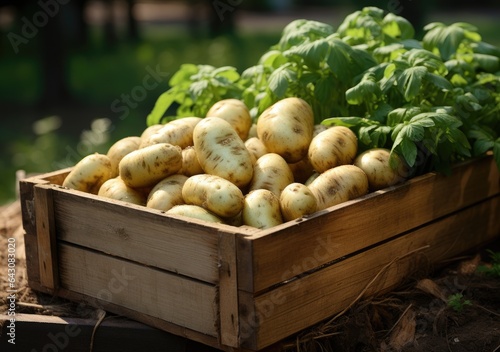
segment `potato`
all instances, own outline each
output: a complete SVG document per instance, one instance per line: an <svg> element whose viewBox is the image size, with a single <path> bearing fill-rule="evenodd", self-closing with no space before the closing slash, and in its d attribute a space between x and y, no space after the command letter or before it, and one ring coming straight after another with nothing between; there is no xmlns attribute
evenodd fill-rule
<svg viewBox="0 0 500 352"><path fill-rule="evenodd" d="M218 117L223 119L230 123L230 125L234 128L241 139L244 140L247 138L249 131L252 125L252 119L248 107L241 101L237 99L225 99L217 102L210 108L205 117Z"/></svg>
<svg viewBox="0 0 500 352"><path fill-rule="evenodd" d="M250 128L247 138L247 139L255 137L258 137L257 132L257 126L254 122Z"/></svg>
<svg viewBox="0 0 500 352"><path fill-rule="evenodd" d="M307 156L301 160L295 163L288 164L293 174L294 180L297 182L304 183L313 175L314 171L314 170Z"/></svg>
<svg viewBox="0 0 500 352"><path fill-rule="evenodd" d="M253 177L249 187L249 191L260 189L265 189L271 191L278 197L279 197L282 190L288 185L294 181L294 176L289 166L283 157L275 153L269 153L260 157L255 163L254 168Z"/></svg>
<svg viewBox="0 0 500 352"><path fill-rule="evenodd" d="M351 164L356 156L358 147L356 135L349 128L342 126L334 126L321 132L315 137L311 141L308 151L308 156L312 166L317 171L321 173L329 169L340 165Z"/></svg>
<svg viewBox="0 0 500 352"><path fill-rule="evenodd" d="M388 187L404 181L408 175L408 169L402 159L395 153L391 154L390 150L383 148L373 148L365 151L357 156L354 162L354 165L362 169L366 174L368 178L370 192ZM391 167L392 163L395 167Z"/></svg>
<svg viewBox="0 0 500 352"><path fill-rule="evenodd" d="M268 152L265 146L262 142L261 140L256 137L251 137L244 142L245 146L249 152L253 155L255 161L259 158L265 154L269 153Z"/></svg>
<svg viewBox="0 0 500 352"><path fill-rule="evenodd" d="M308 187L300 183L292 183L286 187L281 193L280 198L280 207L283 218L287 221L293 220L315 212L317 208L317 203L316 198Z"/></svg>
<svg viewBox="0 0 500 352"><path fill-rule="evenodd" d="M190 146L182 150L182 167L179 173L187 176L191 176L204 173L204 171L201 166L197 157L196 152L193 146Z"/></svg>
<svg viewBox="0 0 500 352"><path fill-rule="evenodd" d="M163 124L155 124L150 126L149 126L145 129L143 131L141 135L140 136L141 140L146 140L151 135L155 133L159 130L165 125Z"/></svg>
<svg viewBox="0 0 500 352"><path fill-rule="evenodd" d="M176 205L180 205L185 203L182 196L182 188L185 182L188 178L186 175L176 174L167 177L156 184L151 190L147 198L146 207L167 211Z"/></svg>
<svg viewBox="0 0 500 352"><path fill-rule="evenodd" d="M283 219L281 213L279 199L273 192L263 189L259 189L250 192L245 196L242 214L243 224L246 225L261 229L266 229L283 223Z"/></svg>
<svg viewBox="0 0 500 352"><path fill-rule="evenodd" d="M117 177L119 172L118 167L119 163L124 156L135 150L139 149L141 141L141 137L133 136L128 136L130 137L125 137L119 140L112 145L107 151L107 155L110 159L112 167L113 177Z"/></svg>
<svg viewBox="0 0 500 352"><path fill-rule="evenodd" d="M168 176L178 173L182 166L182 151L180 147L165 143L159 143L132 152L123 157L119 164L119 175L128 186L135 188L152 186Z"/></svg>
<svg viewBox="0 0 500 352"><path fill-rule="evenodd" d="M280 100L268 108L258 117L257 124L257 129L258 137L264 144L269 152L279 154L289 163L297 162L307 156L308 148L313 136L314 120L312 108L307 102L300 98L293 97Z"/></svg>
<svg viewBox="0 0 500 352"><path fill-rule="evenodd" d="M320 173L316 171L314 171L310 177L303 183L307 186L309 186L320 174Z"/></svg>
<svg viewBox="0 0 500 352"><path fill-rule="evenodd" d="M203 119L198 117L184 117L169 122L157 131L146 138L143 138L140 147L143 148L147 146L162 143L167 143L178 146L182 149L193 145L193 133L194 127Z"/></svg>
<svg viewBox="0 0 500 352"><path fill-rule="evenodd" d="M201 122L196 125L193 135L194 143L194 147L201 166L206 173L221 177L231 182L240 188L245 186L251 181L253 174L253 165L250 153L246 148L242 140L228 122L218 117L206 117Z"/></svg>
<svg viewBox="0 0 500 352"><path fill-rule="evenodd" d="M145 205L146 201L144 194L140 191L132 188L126 185L120 177L116 177L110 179L103 183L99 190L98 195L104 197L127 202L139 205Z"/></svg>
<svg viewBox="0 0 500 352"><path fill-rule="evenodd" d="M167 210L165 214L170 215L178 215L201 220L209 222L218 223L223 223L223 220L218 217L214 214L210 212L202 207L195 205L191 205L183 204L181 205L177 205L168 210Z"/></svg>
<svg viewBox="0 0 500 352"><path fill-rule="evenodd" d="M323 172L308 185L309 188L316 198L317 204L317 210L322 210L341 203L358 197L364 195L368 192L368 179L363 170L356 166L352 165L341 165Z"/></svg>
<svg viewBox="0 0 500 352"><path fill-rule="evenodd" d="M112 178L112 165L108 156L100 153L95 153L86 156L79 161L68 174L63 182L62 186L73 189L94 194L97 194L102 184L109 179Z"/></svg>
<svg viewBox="0 0 500 352"><path fill-rule="evenodd" d="M201 174L189 177L184 184L182 190L182 196L186 204L191 204L200 206L221 217L231 217L235 216L242 210L243 206L244 196L241 190L235 185L229 181L216 175Z"/></svg>

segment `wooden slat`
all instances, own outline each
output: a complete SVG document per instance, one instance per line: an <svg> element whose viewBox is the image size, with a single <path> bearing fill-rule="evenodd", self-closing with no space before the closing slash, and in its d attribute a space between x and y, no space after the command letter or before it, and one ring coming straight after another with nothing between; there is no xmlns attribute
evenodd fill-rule
<svg viewBox="0 0 500 352"><path fill-rule="evenodd" d="M96 298L103 306L108 302L154 317L212 336L216 337L218 333L216 325L217 314L216 287L184 277L91 251L65 244L59 245L60 274L61 286L66 289Z"/></svg>
<svg viewBox="0 0 500 352"><path fill-rule="evenodd" d="M140 206L103 198L92 195L54 187L54 207L56 222L57 236L61 240L97 250L158 268L181 274L214 284L219 281L218 260L218 231L221 226L215 226L199 221L182 219L166 216L159 211Z"/></svg>
<svg viewBox="0 0 500 352"><path fill-rule="evenodd" d="M222 345L233 347L238 347L239 343L238 339L239 327L238 302L237 273L236 242L234 233L227 233L221 232L219 239L219 251L220 255L219 270L220 281L219 282L220 340Z"/></svg>
<svg viewBox="0 0 500 352"><path fill-rule="evenodd" d="M255 293L337 259L368 247L433 220L500 193L500 180L498 170L492 157L489 156L457 166L449 177L432 173L413 179L401 185L373 193L355 200L344 203L315 214L309 218L287 223L249 236L240 237L238 245L239 274L238 283L241 290Z"/></svg>
<svg viewBox="0 0 500 352"><path fill-rule="evenodd" d="M41 285L51 290L57 289L58 283L57 250L54 223L54 216L52 194L50 186L44 185L37 185L34 189L34 194L36 214L36 230L40 279Z"/></svg>
<svg viewBox="0 0 500 352"><path fill-rule="evenodd" d="M398 238L329 266L253 298L251 293L240 291L241 336L248 338L242 342L242 346L251 349L259 349L330 317L348 306L387 263L412 251L429 246L417 254L401 260L387 269L375 283L366 291L366 295L384 292L400 283L422 263L434 263L461 253L492 240L500 235L500 224L498 220L500 195L456 213Z"/></svg>
<svg viewBox="0 0 500 352"><path fill-rule="evenodd" d="M25 314L16 314L16 345L9 344L7 338L0 338L0 351L60 351L89 352L93 332L98 319L71 317L62 317ZM218 350L182 337L171 334L135 321L115 316L111 316L102 321L97 328L94 338L92 352L157 351L161 345L165 351L174 352L214 352ZM0 332L0 336L6 337L8 321L10 317L6 315L0 315L0 326L5 327Z"/></svg>

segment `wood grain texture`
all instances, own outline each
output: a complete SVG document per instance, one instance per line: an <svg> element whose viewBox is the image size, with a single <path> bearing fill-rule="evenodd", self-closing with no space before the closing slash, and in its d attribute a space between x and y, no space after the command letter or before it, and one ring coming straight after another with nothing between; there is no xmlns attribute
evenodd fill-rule
<svg viewBox="0 0 500 352"><path fill-rule="evenodd" d="M373 193L355 200L344 203L315 214L309 218L287 223L271 229L258 232L251 236L239 237L239 273L238 282L240 290L256 293L337 259L386 240L487 198L500 193L500 180L498 170L492 157L490 156L456 166L451 176L447 176L431 173L410 180L404 184Z"/></svg>
<svg viewBox="0 0 500 352"><path fill-rule="evenodd" d="M297 332L333 315L348 306L383 267L392 260L416 249L430 246L412 256L398 261L387 269L366 292L366 296L386 291L399 284L423 264L427 265L456 255L492 240L500 235L500 223L498 219L500 196L496 196L485 201L419 228L393 240L338 262L258 296L254 296L250 293L240 291L240 325L246 328L247 341L242 341L242 347L257 350Z"/></svg>
<svg viewBox="0 0 500 352"><path fill-rule="evenodd" d="M108 302L134 310L150 316L156 317L205 334L216 337L218 333L216 325L217 312L216 287L184 277L109 256L95 252L65 244L59 245L60 275L61 286L68 290L74 291L95 298L104 303Z"/></svg>

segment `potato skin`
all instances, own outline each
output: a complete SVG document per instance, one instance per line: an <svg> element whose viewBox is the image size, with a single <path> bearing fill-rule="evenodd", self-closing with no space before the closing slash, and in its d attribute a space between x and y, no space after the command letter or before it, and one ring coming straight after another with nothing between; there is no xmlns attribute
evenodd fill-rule
<svg viewBox="0 0 500 352"><path fill-rule="evenodd" d="M358 145L356 135L349 128L342 126L334 126L317 134L312 140L309 146L308 153L308 157L314 169L315 170L321 173L329 169L340 165L351 164L356 156Z"/></svg>
<svg viewBox="0 0 500 352"><path fill-rule="evenodd" d="M119 177L112 178L103 183L99 190L98 195L104 197L108 198L127 202L139 205L146 205L146 199L143 193L126 185L120 177Z"/></svg>
<svg viewBox="0 0 500 352"><path fill-rule="evenodd" d="M182 196L182 188L185 182L188 178L187 176L179 174L174 174L158 182L151 190L147 198L146 206L150 208L166 211L177 205L180 205L185 203Z"/></svg>
<svg viewBox="0 0 500 352"><path fill-rule="evenodd" d="M193 145L193 133L194 127L203 119L199 117L186 117L173 120L164 125L154 133L142 139L140 147L141 148L160 143L167 143L178 146L182 149Z"/></svg>
<svg viewBox="0 0 500 352"><path fill-rule="evenodd" d="M258 137L264 144L269 152L279 154L289 163L297 162L307 156L308 148L313 136L314 122L313 112L311 107L305 100L295 97L280 100L268 108L258 117L257 124L257 131Z"/></svg>
<svg viewBox="0 0 500 352"><path fill-rule="evenodd" d="M225 179L215 175L203 174L190 176L185 182L182 189L182 195L183 199L186 204L191 204L200 206L221 217L232 217L237 215L243 208L244 196L241 190L235 185Z"/></svg>
<svg viewBox="0 0 500 352"><path fill-rule="evenodd" d="M404 181L408 174L408 169L402 159L395 153L391 154L390 150L383 148L373 148L365 151L358 155L354 161L354 165L362 169L367 174L370 191L374 191L388 187ZM394 170L391 166L391 157L396 167Z"/></svg>
<svg viewBox="0 0 500 352"><path fill-rule="evenodd" d="M112 165L108 156L104 154L96 153L85 156L77 163L66 177L61 186L93 194L97 194L102 184L109 179L112 178Z"/></svg>
<svg viewBox="0 0 500 352"><path fill-rule="evenodd" d="M192 145L182 150L182 167L179 173L187 176L191 176L204 173L204 171L201 166L197 157L196 151Z"/></svg>
<svg viewBox="0 0 500 352"><path fill-rule="evenodd" d="M279 154L273 153L268 153L260 157L255 163L254 168L253 177L249 187L249 191L260 189L265 189L271 191L278 197L284 188L291 183L294 182L294 176L287 162Z"/></svg>
<svg viewBox="0 0 500 352"><path fill-rule="evenodd" d="M181 204L183 205L177 205L168 210L167 210L165 214L170 215L179 215L191 218L193 218L209 222L218 223L223 223L223 220L218 217L214 214L202 207L195 205Z"/></svg>
<svg viewBox="0 0 500 352"><path fill-rule="evenodd" d="M256 137L252 137L250 138L249 138L244 142L245 146L250 153L254 156L255 160L268 153L268 152L265 146L262 142L261 140Z"/></svg>
<svg viewBox="0 0 500 352"><path fill-rule="evenodd" d="M113 177L117 177L119 172L118 167L119 163L123 157L133 151L138 150L141 142L141 137L133 136L128 136L130 137L125 137L115 142L107 151L107 155L110 159L113 173Z"/></svg>
<svg viewBox="0 0 500 352"><path fill-rule="evenodd" d="M208 117L218 117L223 119L230 123L242 140L246 140L252 125L252 119L248 107L241 101L237 99L224 99L215 103L209 110L206 115Z"/></svg>
<svg viewBox="0 0 500 352"><path fill-rule="evenodd" d="M243 224L246 225L261 229L266 229L283 223L283 219L281 213L279 199L273 192L263 189L258 189L248 193L245 197L242 214Z"/></svg>
<svg viewBox="0 0 500 352"><path fill-rule="evenodd" d="M159 143L132 152L126 155L119 163L119 173L124 182L130 187L136 188L153 186L158 182L168 176L178 173L182 166L182 152L180 147L165 143Z"/></svg>
<svg viewBox="0 0 500 352"><path fill-rule="evenodd" d="M196 125L193 135L194 142L194 146L199 162L205 173L215 175L223 178L231 182L241 188L246 186L251 181L253 174L253 165L250 153L246 148L242 140L228 122L218 117L206 117L201 122Z"/></svg>
<svg viewBox="0 0 500 352"><path fill-rule="evenodd" d="M317 203L316 198L309 188L303 184L295 182L295 183L290 184L281 192L280 199L280 207L283 218L287 221L290 221L315 212L317 208Z"/></svg>
<svg viewBox="0 0 500 352"><path fill-rule="evenodd" d="M359 197L368 193L368 179L363 170L356 166L352 165L341 165L330 169L322 173L311 182L308 186L311 191L316 198L317 204L317 210L322 210L349 200Z"/></svg>
<svg viewBox="0 0 500 352"><path fill-rule="evenodd" d="M143 131L140 136L141 140L146 140L151 135L155 133L159 130L165 125L163 124L156 124L149 126L143 130Z"/></svg>

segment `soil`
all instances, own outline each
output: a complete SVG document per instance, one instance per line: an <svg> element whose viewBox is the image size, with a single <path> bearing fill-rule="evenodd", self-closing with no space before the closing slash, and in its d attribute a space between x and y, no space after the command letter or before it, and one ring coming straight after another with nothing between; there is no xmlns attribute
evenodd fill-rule
<svg viewBox="0 0 500 352"><path fill-rule="evenodd" d="M371 351L391 352L396 351L419 352L445 351L460 352L495 352L500 350L500 277L486 274L481 268L491 268L491 251L500 253L500 240L458 258L454 258L433 268L427 268L411 278L392 291L376 296L366 297L352 304L349 310L326 321L318 324L280 343L277 349L283 351L354 351L358 352ZM0 313L4 314L8 310L7 251L9 238L16 238L16 283L18 290L16 312L45 315L68 316L82 313L81 305L77 309L74 303L33 291L28 287L20 209L19 202L0 207L0 278Z"/></svg>

